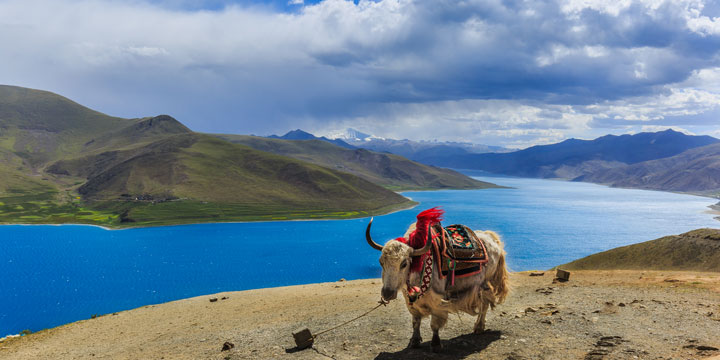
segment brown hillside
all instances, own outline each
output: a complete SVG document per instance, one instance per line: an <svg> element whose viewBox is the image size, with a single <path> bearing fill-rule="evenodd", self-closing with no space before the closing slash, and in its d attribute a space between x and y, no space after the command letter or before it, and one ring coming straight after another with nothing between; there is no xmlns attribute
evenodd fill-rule
<svg viewBox="0 0 720 360"><path fill-rule="evenodd" d="M617 269L676 270L711 271L720 272L720 229L699 229L679 235L666 236L662 238L641 243L617 248L588 256L561 266L561 268L571 270L604 270Z"/></svg>

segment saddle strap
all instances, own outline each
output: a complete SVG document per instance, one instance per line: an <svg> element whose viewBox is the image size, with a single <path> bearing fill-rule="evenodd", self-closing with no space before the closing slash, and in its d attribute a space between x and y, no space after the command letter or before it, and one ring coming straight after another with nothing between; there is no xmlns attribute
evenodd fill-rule
<svg viewBox="0 0 720 360"><path fill-rule="evenodd" d="M419 288L415 286L411 286L409 280L409 276L406 282L408 294L408 298L411 305L421 297L422 297L429 287L432 279L432 270L433 258L432 253L430 256L426 256L423 269L421 286Z"/></svg>

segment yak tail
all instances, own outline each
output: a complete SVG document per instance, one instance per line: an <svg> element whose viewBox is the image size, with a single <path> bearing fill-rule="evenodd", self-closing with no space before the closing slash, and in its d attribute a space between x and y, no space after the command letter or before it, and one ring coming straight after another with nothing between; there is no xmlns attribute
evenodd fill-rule
<svg viewBox="0 0 720 360"><path fill-rule="evenodd" d="M492 231L486 231L487 234L491 236L501 249L500 257L495 271L489 279L489 283L491 284L497 305L498 304L502 303L510 292L509 277L509 273L506 266L504 246L500 239L499 235Z"/></svg>

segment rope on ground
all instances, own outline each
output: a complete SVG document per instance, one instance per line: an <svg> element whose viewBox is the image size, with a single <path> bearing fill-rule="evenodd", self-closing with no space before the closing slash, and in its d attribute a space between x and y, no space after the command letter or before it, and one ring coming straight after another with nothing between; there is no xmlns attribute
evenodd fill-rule
<svg viewBox="0 0 720 360"><path fill-rule="evenodd" d="M379 308L379 307L387 305L388 303L381 299L378 305L364 313L356 317L341 324L313 335L313 339L314 339L323 334L336 329L367 315L371 312Z"/></svg>

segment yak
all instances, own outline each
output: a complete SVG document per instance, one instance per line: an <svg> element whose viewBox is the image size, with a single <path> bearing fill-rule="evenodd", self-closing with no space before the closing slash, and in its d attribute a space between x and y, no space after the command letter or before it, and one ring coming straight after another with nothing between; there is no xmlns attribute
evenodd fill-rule
<svg viewBox="0 0 720 360"><path fill-rule="evenodd" d="M437 208L422 211L417 217L418 221L410 226L403 237L388 241L384 246L374 242L370 234L372 218L366 228L366 240L371 247L381 251L380 262L382 270L381 302L388 302L396 298L399 290L403 293L407 307L412 317L413 330L408 347L419 347L422 341L420 330L421 321L424 317L431 316L431 327L433 334L431 344L433 352L440 352L442 347L438 331L447 323L449 313L464 312L478 317L474 327L474 334L484 333L487 310L504 301L509 292L509 275L505 262L505 253L499 235L492 231L473 231L477 238L484 242L487 261L479 272L468 277L454 279L452 299L448 299L446 282L451 280L449 276L443 278L440 274L439 262L422 261L428 256L437 256L437 247L434 247L430 227L439 224L443 211ZM430 279L430 283L425 282L423 291L418 299L416 291L424 275Z"/></svg>

